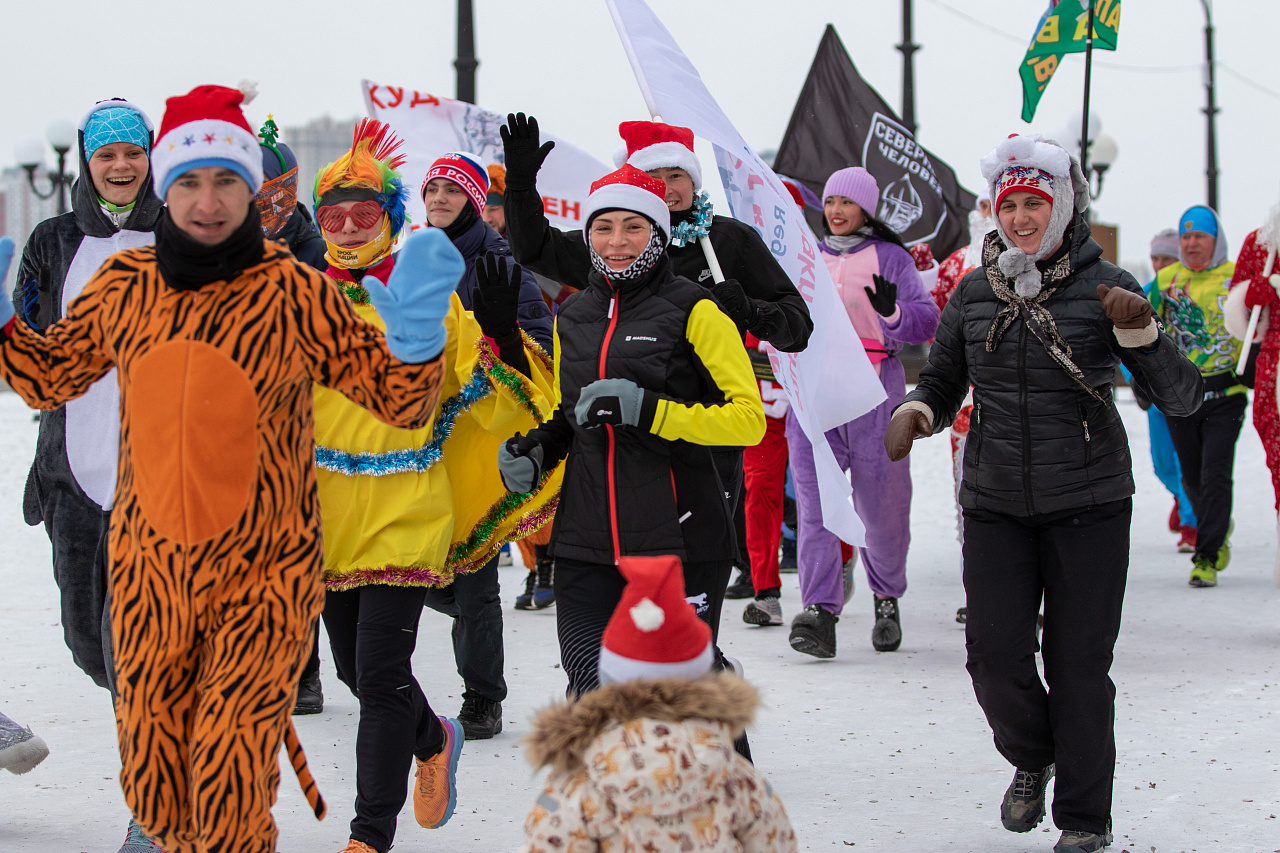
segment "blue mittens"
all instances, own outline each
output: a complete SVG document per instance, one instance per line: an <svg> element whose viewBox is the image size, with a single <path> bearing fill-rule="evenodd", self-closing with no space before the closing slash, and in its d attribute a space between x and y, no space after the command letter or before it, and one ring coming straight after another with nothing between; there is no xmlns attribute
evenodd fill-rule
<svg viewBox="0 0 1280 853"><path fill-rule="evenodd" d="M371 302L386 325L387 346L396 358L405 363L421 363L433 360L443 351L447 335L443 321L449 310L451 297L464 271L465 265L461 255L442 230L431 228L418 231L409 236L396 258L395 267L385 284L372 275L361 280Z"/></svg>
<svg viewBox="0 0 1280 853"><path fill-rule="evenodd" d="M14 310L8 288L5 284L8 280L8 274L15 251L15 243L9 236L0 237L0 328L4 327L14 317Z"/></svg>

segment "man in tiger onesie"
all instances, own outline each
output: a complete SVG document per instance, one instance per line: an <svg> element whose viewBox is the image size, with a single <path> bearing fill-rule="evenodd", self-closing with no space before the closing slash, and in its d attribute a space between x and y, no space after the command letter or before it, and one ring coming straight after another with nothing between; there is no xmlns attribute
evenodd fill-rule
<svg viewBox="0 0 1280 853"><path fill-rule="evenodd" d="M120 386L120 463L109 532L112 635L118 690L115 706L125 799L142 829L173 853L272 853L278 833L270 812L278 785L278 753L282 740L317 817L325 811L289 722L296 686L323 600L321 527L314 466L313 382L337 389L391 425L425 427L441 393L445 318L463 262L444 236L427 232L406 242L396 274L384 282L364 279L387 332L360 318L339 288L263 236L253 197L263 178L258 144L241 111L239 90L205 85L170 101L152 154L155 186L168 207L156 225L156 244L113 254L43 337L17 322L7 295L0 295L0 376L33 407L49 410L81 394L113 367Z"/></svg>

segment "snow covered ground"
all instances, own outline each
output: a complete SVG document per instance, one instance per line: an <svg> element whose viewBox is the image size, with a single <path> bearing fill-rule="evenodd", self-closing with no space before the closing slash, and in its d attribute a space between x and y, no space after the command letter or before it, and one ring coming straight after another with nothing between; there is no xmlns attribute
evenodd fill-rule
<svg viewBox="0 0 1280 853"><path fill-rule="evenodd" d="M751 734L756 759L787 805L803 849L885 851L1048 851L1057 835L1045 826L1024 837L1002 830L997 806L1012 772L996 752L964 671L963 630L953 619L961 600L947 440L940 437L918 443L911 457L916 488L909 592L902 602L905 642L898 653L877 654L870 647L871 607L864 579L839 626L839 657L825 662L793 653L784 629L747 627L740 619L741 603L727 602L721 642L761 690L766 703ZM1190 564L1164 526L1171 502L1151 473L1144 416L1129 399L1121 405L1133 446L1138 484L1126 616L1116 658L1118 767L1115 788L1115 851L1276 851L1280 846L1280 596L1271 579L1276 540L1273 496L1257 434L1247 423L1237 453L1234 559L1217 589L1196 590L1185 584ZM37 433L31 415L11 392L0 394L0 708L44 737L53 752L47 762L23 778L0 773L0 851L116 852L129 819L118 787L115 733L108 697L75 668L63 643L45 533L22 524L19 498ZM563 694L552 611L517 614L509 606L524 577L520 568L503 569L509 699L504 706L505 731L493 740L466 744L460 765L458 811L449 824L436 832L419 829L406 805L396 850L447 852L512 850L538 786L519 745L532 711ZM344 845L352 800L356 701L335 678L324 640L326 708L321 716L299 718L297 727L331 814L322 824L310 816L292 774L285 765L277 814L284 853L336 852ZM462 687L452 662L448 618L427 610L415 660L416 673L438 713L456 714ZM789 620L799 608L796 575L784 575L784 616Z"/></svg>

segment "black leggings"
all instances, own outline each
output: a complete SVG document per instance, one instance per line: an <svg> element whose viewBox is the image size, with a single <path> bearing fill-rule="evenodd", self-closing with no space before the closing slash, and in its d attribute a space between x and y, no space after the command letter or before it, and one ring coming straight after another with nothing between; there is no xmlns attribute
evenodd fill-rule
<svg viewBox="0 0 1280 853"><path fill-rule="evenodd" d="M407 781L413 756L426 760L444 748L444 730L411 672L412 659L426 588L370 585L347 591L327 593L323 616L339 678L359 699L360 713L356 738L356 801L350 836L384 853L389 849L395 836L396 819L407 798Z"/></svg>

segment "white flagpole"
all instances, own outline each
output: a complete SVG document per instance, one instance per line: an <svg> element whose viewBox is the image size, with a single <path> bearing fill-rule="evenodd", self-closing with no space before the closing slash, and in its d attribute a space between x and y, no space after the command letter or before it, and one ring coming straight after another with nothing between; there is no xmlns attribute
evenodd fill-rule
<svg viewBox="0 0 1280 853"><path fill-rule="evenodd" d="M662 122L656 102L649 85L642 66L638 59L625 24L613 0L605 0L624 48L649 112L655 121Z"/></svg>

